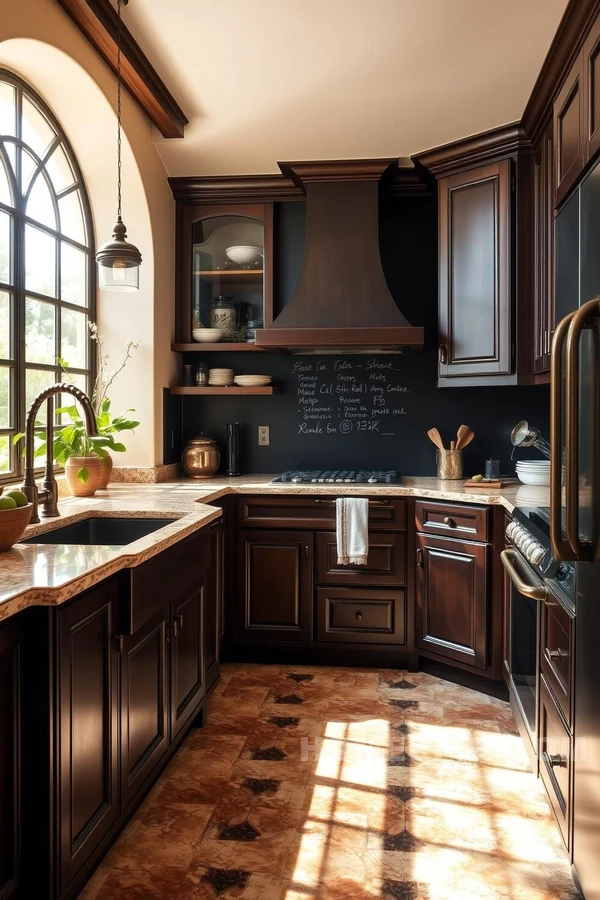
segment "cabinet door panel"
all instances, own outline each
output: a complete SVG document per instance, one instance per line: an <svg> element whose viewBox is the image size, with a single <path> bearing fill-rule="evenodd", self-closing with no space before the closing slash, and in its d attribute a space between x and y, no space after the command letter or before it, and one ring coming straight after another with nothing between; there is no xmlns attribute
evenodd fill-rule
<svg viewBox="0 0 600 900"><path fill-rule="evenodd" d="M553 145L552 126L549 125L536 149L534 161L534 311L534 371L537 375L550 370L550 362L551 336L553 327L553 277L554 255L553 174Z"/></svg>
<svg viewBox="0 0 600 900"><path fill-rule="evenodd" d="M487 663L487 612L488 602L487 545L468 542L417 535L417 646L440 656L461 661L477 668L485 668Z"/></svg>
<svg viewBox="0 0 600 900"><path fill-rule="evenodd" d="M125 638L121 658L121 794L123 809L129 803L166 750L168 741L167 655L166 648L167 610L163 610L134 634Z"/></svg>
<svg viewBox="0 0 600 900"><path fill-rule="evenodd" d="M204 696L205 690L203 645L203 626L205 591L205 585L201 584L173 604L172 615L173 622L171 644L171 734L173 739L193 714Z"/></svg>
<svg viewBox="0 0 600 900"><path fill-rule="evenodd" d="M65 890L119 816L118 793L118 650L114 638L117 622L117 588L115 582L108 582L60 611L58 616L59 706L59 730L60 811L59 832L61 892Z"/></svg>
<svg viewBox="0 0 600 900"><path fill-rule="evenodd" d="M357 566L353 565L343 566L337 564L337 544L335 532L318 532L316 540L316 576L318 584L346 584L351 587L358 585L378 585L401 586L406 584L405 535L401 533L380 533L370 532L367 566Z"/></svg>
<svg viewBox="0 0 600 900"><path fill-rule="evenodd" d="M240 585L237 630L238 637L254 640L279 640L308 641L312 639L312 619L313 581L312 577L313 535L309 532L258 532L240 530L239 535L239 559Z"/></svg>
<svg viewBox="0 0 600 900"><path fill-rule="evenodd" d="M0 629L0 834L2 838L0 842L0 898L4 900L16 896L19 882L20 822L20 753L19 730L20 708L20 628L11 624Z"/></svg>
<svg viewBox="0 0 600 900"><path fill-rule="evenodd" d="M510 161L505 160L439 180L439 259L440 344L439 377L505 374L510 374L512 367L510 240Z"/></svg>
<svg viewBox="0 0 600 900"><path fill-rule="evenodd" d="M211 526L211 540L212 544L211 565L207 578L205 606L204 613L204 657L206 692L210 690L218 680L220 669L220 647L222 628L221 616L222 612L223 577L223 529L220 522Z"/></svg>
<svg viewBox="0 0 600 900"><path fill-rule="evenodd" d="M554 152L555 150L556 205L560 204L576 181L582 171L584 163L582 116L583 112L582 89L582 53L580 53L553 105Z"/></svg>
<svg viewBox="0 0 600 900"><path fill-rule="evenodd" d="M403 590L340 587L328 588L317 588L317 640L326 642L400 644L405 644L405 595Z"/></svg>
<svg viewBox="0 0 600 900"><path fill-rule="evenodd" d="M592 27L583 47L583 98L584 114L583 118L584 126L584 163L588 161L600 148L600 18L597 18Z"/></svg>

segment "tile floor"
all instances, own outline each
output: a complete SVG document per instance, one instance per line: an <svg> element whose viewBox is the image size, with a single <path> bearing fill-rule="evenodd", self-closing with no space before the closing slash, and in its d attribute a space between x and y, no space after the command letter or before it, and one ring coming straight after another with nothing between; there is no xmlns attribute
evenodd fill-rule
<svg viewBox="0 0 600 900"><path fill-rule="evenodd" d="M425 900L570 900L575 897L566 857L541 789L533 776L507 704L423 673L314 667L228 665L208 704L208 726L192 732L151 793L80 896L81 900L215 900Z"/></svg>

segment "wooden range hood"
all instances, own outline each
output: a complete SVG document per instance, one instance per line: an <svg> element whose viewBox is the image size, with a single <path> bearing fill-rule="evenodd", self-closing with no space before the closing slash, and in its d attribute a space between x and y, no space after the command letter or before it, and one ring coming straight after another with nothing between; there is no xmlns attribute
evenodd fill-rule
<svg viewBox="0 0 600 900"><path fill-rule="evenodd" d="M295 353L316 353L415 352L423 349L423 327L412 327L400 311L391 295L383 272L379 250L378 197L381 176L397 167L395 159L279 163L282 173L296 183L307 196L306 248L302 271L292 296L272 325L256 331L256 344L266 349L285 349Z"/></svg>

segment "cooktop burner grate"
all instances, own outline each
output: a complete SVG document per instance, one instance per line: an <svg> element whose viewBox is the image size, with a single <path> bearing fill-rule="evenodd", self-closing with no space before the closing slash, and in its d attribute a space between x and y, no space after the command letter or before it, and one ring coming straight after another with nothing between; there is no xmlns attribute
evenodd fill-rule
<svg viewBox="0 0 600 900"><path fill-rule="evenodd" d="M330 483L354 483L377 484L394 484L399 482L400 478L397 471L393 470L289 470L274 479L272 483L311 483L315 484Z"/></svg>

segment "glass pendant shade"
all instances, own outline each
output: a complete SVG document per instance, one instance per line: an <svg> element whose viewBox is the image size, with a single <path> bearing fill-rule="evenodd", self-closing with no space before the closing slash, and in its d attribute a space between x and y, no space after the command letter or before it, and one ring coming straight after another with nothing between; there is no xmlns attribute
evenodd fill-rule
<svg viewBox="0 0 600 900"><path fill-rule="evenodd" d="M96 260L98 265L99 281L99 288L114 292L130 292L139 289L139 270L142 260L140 252L135 246L127 241L126 227L119 216L113 230L112 240L101 246L96 253Z"/></svg>

